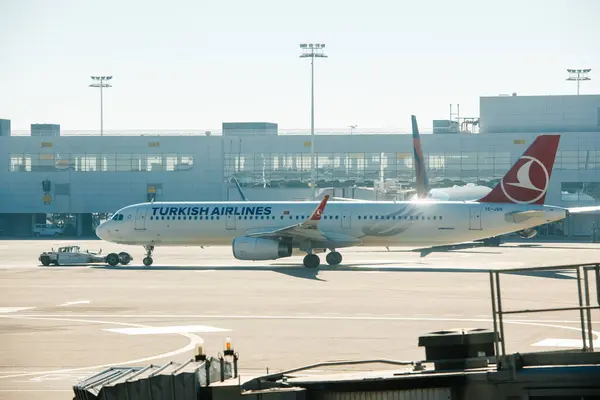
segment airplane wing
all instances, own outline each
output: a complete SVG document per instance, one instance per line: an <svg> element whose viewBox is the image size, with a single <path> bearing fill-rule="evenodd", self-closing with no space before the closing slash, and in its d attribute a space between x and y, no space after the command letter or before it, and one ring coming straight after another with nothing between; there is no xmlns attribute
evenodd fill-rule
<svg viewBox="0 0 600 400"><path fill-rule="evenodd" d="M323 211L329 199L329 195L326 195L318 206L313 212L309 218L300 223L281 228L251 233L245 236L252 237L268 238L279 237L291 237L300 236L308 239L317 240L328 240L317 228L322 216Z"/></svg>
<svg viewBox="0 0 600 400"><path fill-rule="evenodd" d="M318 206L313 212L309 218L300 223L281 228L254 232L247 234L248 237L263 238L279 238L284 237L299 240L309 240L321 246L326 247L334 246L338 247L345 246L354 245L360 242L358 238L339 233L330 233L317 229L326 205L329 199L329 195L326 195Z"/></svg>
<svg viewBox="0 0 600 400"><path fill-rule="evenodd" d="M600 215L600 206L583 206L585 207L581 207L567 208L569 214L573 214L592 213L590 214L599 213Z"/></svg>

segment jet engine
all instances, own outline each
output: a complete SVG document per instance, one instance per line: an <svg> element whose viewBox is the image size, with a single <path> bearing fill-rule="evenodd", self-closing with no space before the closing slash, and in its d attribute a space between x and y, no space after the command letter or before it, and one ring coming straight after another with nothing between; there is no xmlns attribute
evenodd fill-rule
<svg viewBox="0 0 600 400"><path fill-rule="evenodd" d="M523 238L530 239L534 238L537 234L538 233L536 229L534 228L528 228L530 229L526 229L519 231L516 232L519 236Z"/></svg>
<svg viewBox="0 0 600 400"><path fill-rule="evenodd" d="M234 238L232 245L233 254L236 259L243 260L272 260L285 257L290 257L292 254L292 244L271 239L257 238L251 238L244 236L243 237Z"/></svg>

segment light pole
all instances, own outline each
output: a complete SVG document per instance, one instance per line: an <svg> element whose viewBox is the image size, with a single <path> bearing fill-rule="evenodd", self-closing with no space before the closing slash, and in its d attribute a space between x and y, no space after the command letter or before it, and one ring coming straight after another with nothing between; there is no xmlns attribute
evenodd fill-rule
<svg viewBox="0 0 600 400"><path fill-rule="evenodd" d="M350 131L350 135L352 135L354 131L357 127L357 125L349 125Z"/></svg>
<svg viewBox="0 0 600 400"><path fill-rule="evenodd" d="M567 69L570 75L566 80L569 81L577 81L577 95L579 95L580 83L580 81L587 81L592 79L587 76L587 74L592 70L590 69Z"/></svg>
<svg viewBox="0 0 600 400"><path fill-rule="evenodd" d="M313 200L316 199L315 173L316 165L315 167L314 149L315 145L314 126L314 57L323 58L328 58L323 52L325 45L320 43L314 44L312 43L308 44L304 43L299 45L303 52L300 58L304 58L311 57L311 178L312 196Z"/></svg>
<svg viewBox="0 0 600 400"><path fill-rule="evenodd" d="M100 131L102 137L103 135L103 87L112 87L111 83L107 83L112 79L112 76L90 76L94 82L88 86L91 87L96 87L100 88L100 111L101 127Z"/></svg>

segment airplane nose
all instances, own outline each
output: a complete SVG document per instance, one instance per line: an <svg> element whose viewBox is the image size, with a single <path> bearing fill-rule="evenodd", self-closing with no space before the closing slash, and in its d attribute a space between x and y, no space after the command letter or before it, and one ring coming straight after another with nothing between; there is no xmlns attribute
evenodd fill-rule
<svg viewBox="0 0 600 400"><path fill-rule="evenodd" d="M106 222L102 223L96 228L96 234L99 238L103 240L107 240L108 232L108 230Z"/></svg>

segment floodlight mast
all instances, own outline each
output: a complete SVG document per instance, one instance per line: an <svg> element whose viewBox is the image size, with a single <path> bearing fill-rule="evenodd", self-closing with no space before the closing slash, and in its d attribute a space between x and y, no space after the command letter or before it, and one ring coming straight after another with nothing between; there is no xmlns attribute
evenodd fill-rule
<svg viewBox="0 0 600 400"><path fill-rule="evenodd" d="M323 51L325 44L319 43L316 44L310 43L311 44L303 43L299 47L304 51L300 58L311 58L311 177L312 199L316 200L316 193L315 174L316 170L314 150L315 150L314 118L314 61L315 57L320 58L327 58Z"/></svg>
<svg viewBox="0 0 600 400"><path fill-rule="evenodd" d="M587 76L587 74L592 70L590 69L567 69L567 72L571 75L565 80L570 81L577 81L577 95L581 94L580 93L580 81L588 81L592 79Z"/></svg>
<svg viewBox="0 0 600 400"><path fill-rule="evenodd" d="M103 87L113 87L109 82L112 78L112 76L91 76L91 79L95 82L91 84L90 83L89 87L95 87L100 88L100 133L103 137Z"/></svg>

